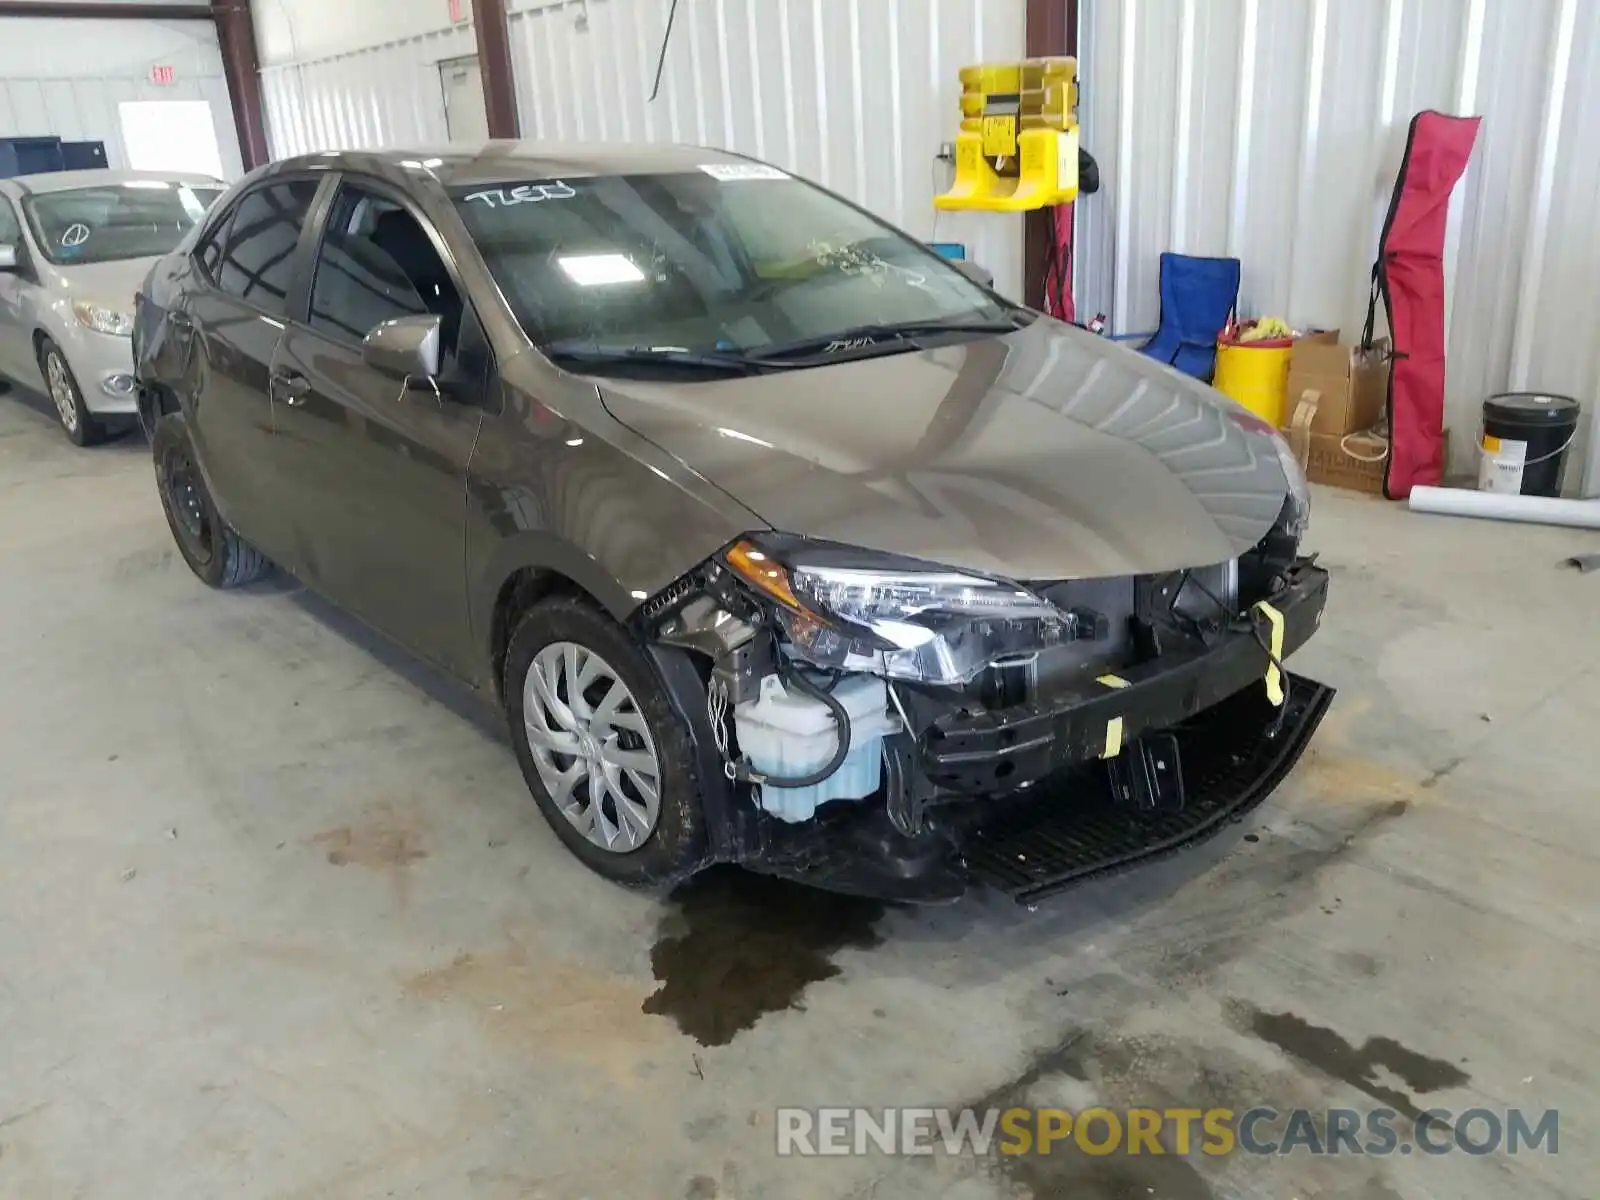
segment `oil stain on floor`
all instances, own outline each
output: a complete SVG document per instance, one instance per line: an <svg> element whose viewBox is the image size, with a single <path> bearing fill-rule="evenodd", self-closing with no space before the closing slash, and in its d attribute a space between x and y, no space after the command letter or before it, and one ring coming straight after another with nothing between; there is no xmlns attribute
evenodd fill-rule
<svg viewBox="0 0 1600 1200"><path fill-rule="evenodd" d="M1387 1037L1372 1037L1357 1047L1333 1030L1311 1024L1294 1013L1271 1013L1236 1003L1229 1011L1234 1023L1294 1058L1352 1086L1413 1119L1420 1117L1420 1107L1411 1096L1380 1081L1380 1068L1403 1081L1416 1093L1428 1093L1469 1083L1469 1076L1453 1063L1425 1056Z"/></svg>
<svg viewBox="0 0 1600 1200"><path fill-rule="evenodd" d="M798 1007L807 987L841 973L833 958L844 948L870 948L882 941L874 926L888 907L882 902L834 894L733 868L715 868L695 877L673 894L650 958L658 988L643 1004L644 1012L670 1017L681 1030L705 1046L724 1045L768 1014Z"/></svg>
<svg viewBox="0 0 1600 1200"><path fill-rule="evenodd" d="M1170 1153L1135 1155L1120 1153L1097 1155L1084 1153L1069 1140L1041 1155L1035 1147L1023 1154L998 1153L992 1160L994 1170L1015 1190L1036 1200L1070 1197L1079 1200L1214 1200L1215 1193L1201 1173L1187 1158ZM1014 1109L1036 1103L1031 1090L1046 1080L1062 1078L1086 1082L1093 1077L1104 1077L1109 1064L1101 1060L1105 1049L1085 1030L1071 1032L1058 1044L1034 1053L1019 1073L982 1096L958 1106L982 1111ZM1113 1073L1124 1074L1133 1064L1125 1063L1112 1066ZM1121 1103L1108 1097L1107 1103Z"/></svg>
<svg viewBox="0 0 1600 1200"><path fill-rule="evenodd" d="M381 803L369 807L358 822L327 830L310 838L307 844L323 852L328 863L337 867L355 866L388 877L397 907L404 907L409 903L411 887L410 869L413 864L429 856L424 844L427 823L415 814L400 814L389 804Z"/></svg>
<svg viewBox="0 0 1600 1200"><path fill-rule="evenodd" d="M1011 1184L1024 1186L1035 1200L1054 1200L1058 1197L1085 1200L1214 1200L1216 1194L1197 1170L1183 1157L1149 1155L1136 1158L1122 1155L1088 1156L1070 1147L1048 1156L1028 1155L1002 1160L1002 1172Z"/></svg>

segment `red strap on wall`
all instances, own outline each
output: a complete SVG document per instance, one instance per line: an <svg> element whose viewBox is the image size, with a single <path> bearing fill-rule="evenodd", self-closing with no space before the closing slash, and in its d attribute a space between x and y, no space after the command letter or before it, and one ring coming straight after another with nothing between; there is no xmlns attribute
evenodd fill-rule
<svg viewBox="0 0 1600 1200"><path fill-rule="evenodd" d="M1075 306L1072 291L1075 205L1069 203L1053 207L1051 211L1051 238L1044 279L1044 293L1045 310L1049 315L1068 322L1075 321Z"/></svg>

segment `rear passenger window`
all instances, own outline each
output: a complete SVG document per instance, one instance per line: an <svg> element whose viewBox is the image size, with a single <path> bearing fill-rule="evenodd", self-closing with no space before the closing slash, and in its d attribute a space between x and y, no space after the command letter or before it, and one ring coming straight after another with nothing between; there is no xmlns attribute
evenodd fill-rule
<svg viewBox="0 0 1600 1200"><path fill-rule="evenodd" d="M293 281L294 253L319 183L314 180L291 180L263 186L243 197L236 208L227 238L227 249L214 272L220 288L270 313L285 313L289 291Z"/></svg>

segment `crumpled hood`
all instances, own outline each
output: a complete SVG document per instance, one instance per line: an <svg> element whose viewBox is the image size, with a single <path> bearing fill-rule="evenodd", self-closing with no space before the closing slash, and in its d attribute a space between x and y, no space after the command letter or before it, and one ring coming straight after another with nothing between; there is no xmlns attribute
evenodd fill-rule
<svg viewBox="0 0 1600 1200"><path fill-rule="evenodd" d="M1141 574L1221 563L1255 546L1280 514L1288 487L1270 433L1247 430L1229 414L1244 411L1219 393L1104 339L1043 318L1015 334L819 368L689 384L604 380L602 396L611 413L780 530L1025 580Z"/></svg>

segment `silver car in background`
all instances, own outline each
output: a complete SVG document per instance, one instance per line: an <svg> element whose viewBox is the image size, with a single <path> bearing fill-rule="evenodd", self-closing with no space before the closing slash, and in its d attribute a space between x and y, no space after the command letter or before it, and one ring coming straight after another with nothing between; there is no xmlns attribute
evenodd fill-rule
<svg viewBox="0 0 1600 1200"><path fill-rule="evenodd" d="M134 296L152 263L173 249L222 193L227 185L207 176L92 169L0 179L0 377L42 390L52 399L67 437L80 446L93 444L136 424L136 393L131 354Z"/></svg>

